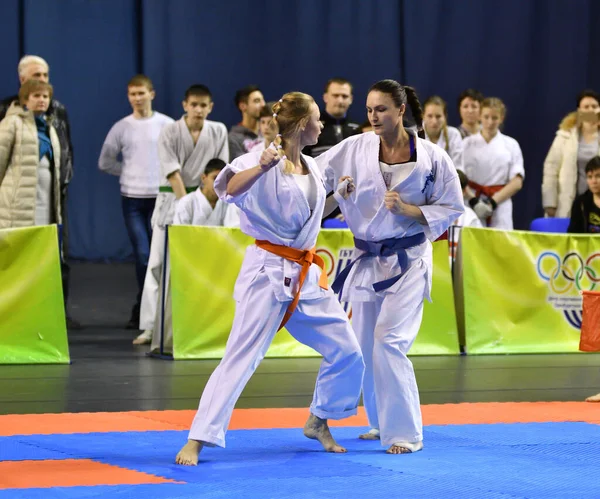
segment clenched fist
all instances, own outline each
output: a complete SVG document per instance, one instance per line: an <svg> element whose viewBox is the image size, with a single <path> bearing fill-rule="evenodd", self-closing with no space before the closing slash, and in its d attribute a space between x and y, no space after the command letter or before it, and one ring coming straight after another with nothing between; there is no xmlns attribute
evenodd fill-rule
<svg viewBox="0 0 600 499"><path fill-rule="evenodd" d="M405 208L407 206L400 198L399 194L394 191L387 191L385 194L384 201L386 208L392 212L392 213L400 215L404 215L406 211Z"/></svg>
<svg viewBox="0 0 600 499"><path fill-rule="evenodd" d="M270 147L264 150L261 156L259 164L260 168L264 171L268 171L275 166L281 161L279 160L285 159L281 145L281 139L278 135L273 143L274 147L272 148Z"/></svg>

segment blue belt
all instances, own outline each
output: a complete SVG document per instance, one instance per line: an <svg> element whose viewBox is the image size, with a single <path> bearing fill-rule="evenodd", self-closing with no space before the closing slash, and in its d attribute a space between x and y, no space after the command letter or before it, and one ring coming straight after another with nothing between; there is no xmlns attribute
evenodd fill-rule
<svg viewBox="0 0 600 499"><path fill-rule="evenodd" d="M406 249L425 243L426 239L424 232L411 236L400 238L391 238L376 242L370 242L354 238L354 243L356 248L365 252L360 256L349 264L345 268L336 278L332 285L332 289L336 294L341 290L347 277L355 263L364 258L379 256L388 256L397 255L399 265L401 270L400 274L385 280L377 282L373 284L373 289L377 292L387 289L396 283L402 276L405 272L408 264L408 258Z"/></svg>

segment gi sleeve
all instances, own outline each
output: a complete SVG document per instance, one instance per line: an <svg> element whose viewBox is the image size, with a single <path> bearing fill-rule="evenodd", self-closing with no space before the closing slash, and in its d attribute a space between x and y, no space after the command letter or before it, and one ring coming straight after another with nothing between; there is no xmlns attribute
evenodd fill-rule
<svg viewBox="0 0 600 499"><path fill-rule="evenodd" d="M176 204L174 217L173 222L174 225L192 225L193 217L193 198L192 200L193 192L185 196L179 200Z"/></svg>
<svg viewBox="0 0 600 499"><path fill-rule="evenodd" d="M520 146L516 140L512 139L510 142L511 164L509 170L509 181L519 175L524 179L525 177L524 162L522 152Z"/></svg>
<svg viewBox="0 0 600 499"><path fill-rule="evenodd" d="M434 241L440 237L448 228L464 211L464 205L462 192L456 171L449 157L445 151L440 151L441 155L437 155L432 158L433 164L432 174L434 177L431 190L427 197L427 202L424 206L419 206L427 222L424 228L425 235L430 241Z"/></svg>
<svg viewBox="0 0 600 499"><path fill-rule="evenodd" d="M178 171L181 171L181 166L177 154L177 141L175 136L178 123L176 122L164 127L161 131L158 142L158 155L161 167L161 173L163 178L166 179L172 174Z"/></svg>

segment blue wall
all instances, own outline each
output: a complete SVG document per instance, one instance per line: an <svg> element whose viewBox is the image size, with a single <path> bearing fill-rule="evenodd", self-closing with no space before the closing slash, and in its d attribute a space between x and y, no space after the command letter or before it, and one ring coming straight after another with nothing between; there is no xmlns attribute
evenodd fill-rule
<svg viewBox="0 0 600 499"><path fill-rule="evenodd" d="M176 0L3 0L3 15L0 19L0 54L5 65L0 73L0 96L17 93L16 64L23 53L39 54L49 61L56 97L67 106L72 124L75 155L75 176L70 188L71 256L86 259L124 259L132 253L121 216L118 180L98 172L97 159L105 135L113 123L130 112L126 97L126 81L135 73L144 72L154 80L157 93L155 108L176 118L180 116L183 91L192 83L206 83L214 93L215 107L211 118L232 125L240 119L232 100L236 89L252 82L261 86L267 99L275 99L288 90L301 90L314 95L319 102L325 80L337 75L349 78L355 85L355 103L349 115L363 122L366 90L376 80L391 77L416 87L422 98L437 92L449 102L450 122L457 124L456 97L465 87L478 87L484 94L502 97L509 109L504 132L518 139L523 150L527 175L524 190L515 197L515 221L518 228L526 228L532 218L541 214L540 195L542 163L561 117L575 107L575 95L584 87L600 87L600 40L592 36L592 21L600 19L600 2L559 0L452 0L369 0L289 0L218 1Z"/></svg>

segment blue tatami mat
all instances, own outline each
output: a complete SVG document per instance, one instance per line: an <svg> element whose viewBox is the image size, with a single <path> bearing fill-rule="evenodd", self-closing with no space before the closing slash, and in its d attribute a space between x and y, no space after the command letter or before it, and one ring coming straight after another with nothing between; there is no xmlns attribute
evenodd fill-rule
<svg viewBox="0 0 600 499"><path fill-rule="evenodd" d="M0 490L0 499L105 498L217 498L232 497L255 498L369 498L373 497L484 498L600 498L600 426L584 423L526 423L511 424L426 426L424 451L410 455L388 456L377 442L357 440L361 428L333 428L334 434L340 443L348 448L349 453L337 455L321 452L318 443L304 438L300 429L240 430L228 432L227 449L207 448L202 452L199 467L180 467L173 464L174 456L186 439L187 432L172 431L0 437L0 460L43 459L89 459L182 482L174 484L68 487L48 489L26 489Z"/></svg>

